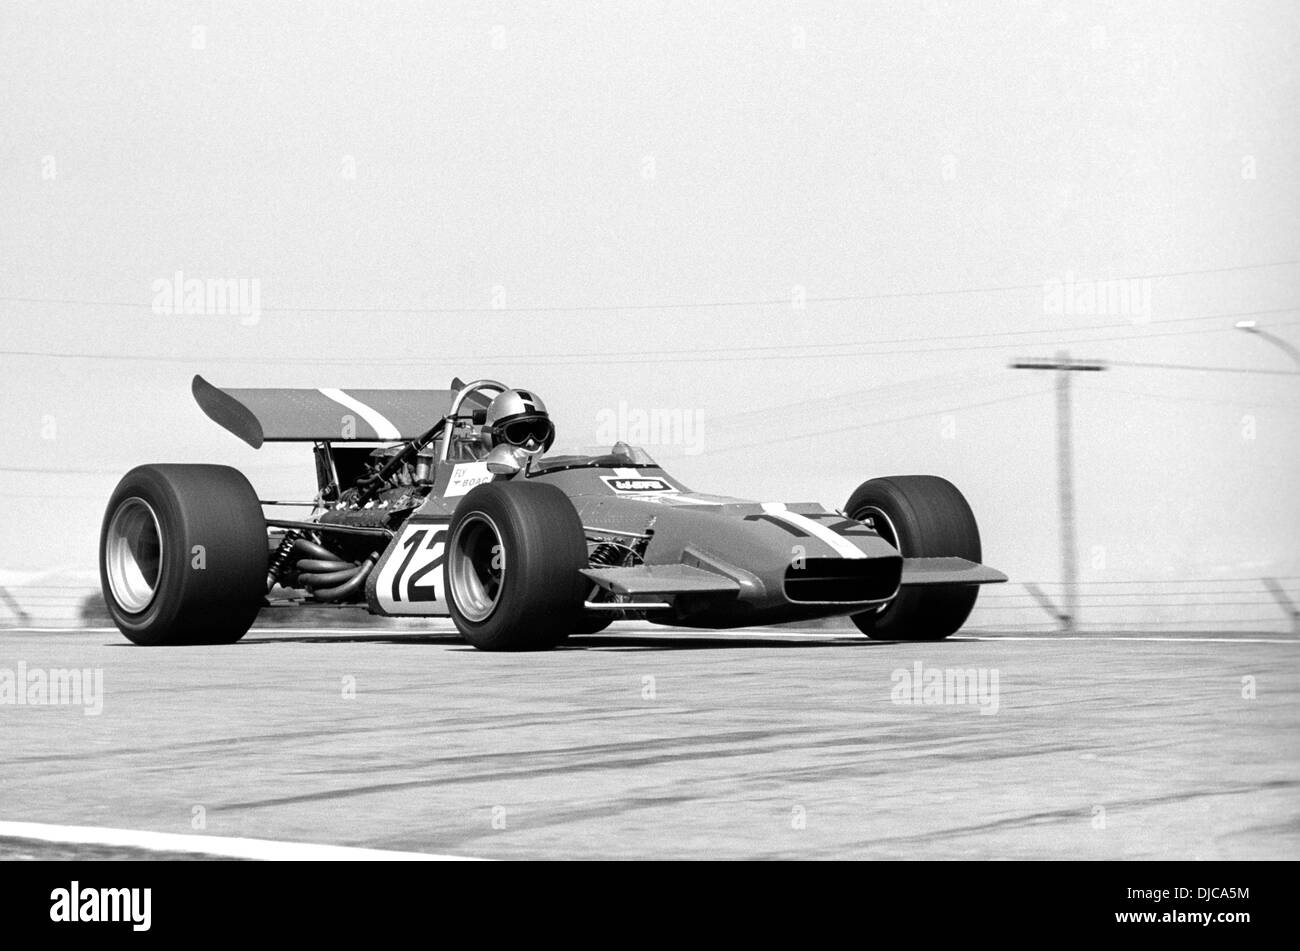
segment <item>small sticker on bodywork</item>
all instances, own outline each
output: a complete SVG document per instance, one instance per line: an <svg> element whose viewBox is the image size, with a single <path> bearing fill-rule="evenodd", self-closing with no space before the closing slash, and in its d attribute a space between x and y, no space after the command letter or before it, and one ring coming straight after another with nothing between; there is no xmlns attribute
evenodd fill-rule
<svg viewBox="0 0 1300 951"><path fill-rule="evenodd" d="M656 477L639 476L635 477L613 476L603 476L602 479L608 487L618 494L638 495L649 494L674 493L681 491L664 479Z"/></svg>
<svg viewBox="0 0 1300 951"><path fill-rule="evenodd" d="M466 495L470 490L478 486L492 481L493 475L489 472L485 463L477 462L456 465L452 471L444 497L457 497Z"/></svg>

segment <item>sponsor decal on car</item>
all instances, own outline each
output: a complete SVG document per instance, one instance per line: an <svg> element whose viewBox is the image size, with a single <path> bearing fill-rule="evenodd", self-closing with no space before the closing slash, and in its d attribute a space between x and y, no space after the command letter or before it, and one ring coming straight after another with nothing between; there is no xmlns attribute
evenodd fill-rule
<svg viewBox="0 0 1300 951"><path fill-rule="evenodd" d="M651 494L676 493L681 491L663 478L643 476L628 476L617 475L601 477L603 482L617 494L636 495Z"/></svg>
<svg viewBox="0 0 1300 951"><path fill-rule="evenodd" d="M453 468L444 497L457 497L466 495L472 489L478 486L492 481L493 475L488 471L486 463L477 462L457 465Z"/></svg>

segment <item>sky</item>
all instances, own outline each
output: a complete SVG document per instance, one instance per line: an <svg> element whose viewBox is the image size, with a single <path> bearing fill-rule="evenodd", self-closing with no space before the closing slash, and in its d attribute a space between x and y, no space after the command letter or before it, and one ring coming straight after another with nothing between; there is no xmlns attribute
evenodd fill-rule
<svg viewBox="0 0 1300 951"><path fill-rule="evenodd" d="M194 373L226 386L445 388L452 377L495 377L543 395L566 443L586 446L651 410L674 421L646 447L688 486L745 497L842 505L857 483L874 476L920 472L947 476L967 494L980 520L986 560L1021 582L1059 582L1055 377L1007 364L1060 351L1113 365L1072 379L1080 570L1086 584L1213 579L1300 578L1300 383L1285 349L1232 326L1245 318L1292 344L1300 341L1300 9L1294 3L567 3L5 3L0 15L0 378L3 382L0 575L93 570L102 509L120 474L145 462L216 462L240 467L266 496L302 495L313 483L309 451L282 445L255 452L205 419L188 394ZM179 271L190 280L256 282L258 313L163 313L157 289Z"/></svg>

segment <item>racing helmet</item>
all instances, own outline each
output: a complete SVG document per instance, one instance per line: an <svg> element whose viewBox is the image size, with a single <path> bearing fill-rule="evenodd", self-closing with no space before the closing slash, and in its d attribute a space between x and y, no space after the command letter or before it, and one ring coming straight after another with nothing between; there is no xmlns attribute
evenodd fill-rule
<svg viewBox="0 0 1300 951"><path fill-rule="evenodd" d="M548 451L555 442L556 431L542 400L530 391L511 389L503 392L492 400L487 412L484 428L488 448L504 445L510 445L534 453Z"/></svg>

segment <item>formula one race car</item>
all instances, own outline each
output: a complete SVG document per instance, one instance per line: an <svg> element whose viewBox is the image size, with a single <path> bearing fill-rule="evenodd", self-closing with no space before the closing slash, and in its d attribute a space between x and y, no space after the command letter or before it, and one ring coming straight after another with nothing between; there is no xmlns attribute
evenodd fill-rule
<svg viewBox="0 0 1300 951"><path fill-rule="evenodd" d="M196 376L192 392L206 415L257 449L269 440L313 443L318 484L314 499L300 502L261 502L246 478L233 468L205 465L149 465L126 474L109 501L100 543L101 578L107 607L125 637L140 645L235 643L264 609L284 605L355 605L391 617L451 617L465 640L484 650L552 649L571 634L599 632L618 618L712 630L847 616L871 638L926 641L943 639L960 629L975 604L979 585L1008 579L982 564L979 531L966 499L948 481L929 475L868 480L853 493L841 513L816 504L762 503L690 491L638 448L622 443L595 454L549 454L556 431L538 396L488 380L453 383L450 391L221 390ZM301 519L267 517L266 508L307 508Z"/></svg>

